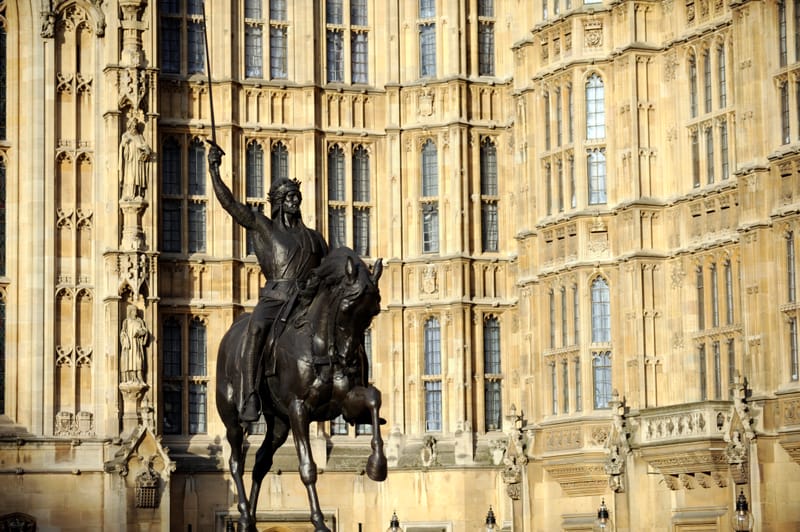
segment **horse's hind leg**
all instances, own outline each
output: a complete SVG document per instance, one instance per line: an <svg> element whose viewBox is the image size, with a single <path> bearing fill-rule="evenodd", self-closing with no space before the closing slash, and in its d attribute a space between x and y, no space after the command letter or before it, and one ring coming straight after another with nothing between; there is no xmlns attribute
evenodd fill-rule
<svg viewBox="0 0 800 532"><path fill-rule="evenodd" d="M302 481L306 487L311 511L311 520L315 528L315 532L331 532L324 522L324 518L319 505L318 495L316 490L317 468L312 456L309 435L309 415L302 400L296 399L291 404L289 410L289 417L295 445L299 461L299 471Z"/></svg>
<svg viewBox="0 0 800 532"><path fill-rule="evenodd" d="M258 499L262 481L265 476L272 467L274 454L286 440L288 436L289 427L285 420L271 416L265 416L268 429L261 446L257 451L256 458L252 473L252 483L250 495L250 510L252 518L255 520Z"/></svg>
<svg viewBox="0 0 800 532"><path fill-rule="evenodd" d="M235 425L227 426L226 437L231 447L231 455L229 461L230 472L236 486L238 499L238 509L240 513L240 517L238 521L238 527L239 531L245 531L249 532L255 530L255 523L250 513L243 480L244 466L244 451L243 447L244 433L243 428L237 422Z"/></svg>
<svg viewBox="0 0 800 532"><path fill-rule="evenodd" d="M366 466L366 471L369 478L375 481L384 481L387 476L387 460L384 453L383 442L380 431L380 420L379 412L381 405L381 395L379 390L372 386L365 387L357 386L348 392L342 407L344 418L349 421L355 421L364 417L365 409L369 414L372 427L371 453Z"/></svg>

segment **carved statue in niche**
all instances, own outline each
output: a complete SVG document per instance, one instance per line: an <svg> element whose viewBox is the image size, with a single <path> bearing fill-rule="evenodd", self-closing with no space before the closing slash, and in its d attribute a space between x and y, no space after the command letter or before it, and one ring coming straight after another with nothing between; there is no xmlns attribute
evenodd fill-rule
<svg viewBox="0 0 800 532"><path fill-rule="evenodd" d="M131 117L128 123L126 131L120 139L119 156L119 161L120 180L123 200L143 199L148 185L148 165L152 152L142 133L143 125L136 117Z"/></svg>
<svg viewBox="0 0 800 532"><path fill-rule="evenodd" d="M127 317L123 322L120 332L121 352L120 369L122 382L129 382L144 383L145 359L145 348L149 339L149 332L143 319L138 316L138 309L133 305L128 305L127 312Z"/></svg>

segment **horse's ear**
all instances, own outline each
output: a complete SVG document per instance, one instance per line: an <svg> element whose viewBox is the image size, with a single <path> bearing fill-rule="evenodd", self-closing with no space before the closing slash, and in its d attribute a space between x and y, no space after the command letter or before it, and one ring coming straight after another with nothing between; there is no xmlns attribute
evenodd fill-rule
<svg viewBox="0 0 800 532"><path fill-rule="evenodd" d="M373 267L372 278L373 283L377 285L378 282L382 274L383 268L382 260L380 257L376 262Z"/></svg>
<svg viewBox="0 0 800 532"><path fill-rule="evenodd" d="M345 267L345 273L352 283L356 280L356 267L352 257L348 256Z"/></svg>

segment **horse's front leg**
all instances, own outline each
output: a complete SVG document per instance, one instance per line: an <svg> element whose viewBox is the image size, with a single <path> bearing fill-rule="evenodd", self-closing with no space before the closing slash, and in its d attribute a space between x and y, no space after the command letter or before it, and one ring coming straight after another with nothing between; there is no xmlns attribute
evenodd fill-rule
<svg viewBox="0 0 800 532"><path fill-rule="evenodd" d="M290 424L299 461L299 472L302 482L306 486L311 512L311 520L315 528L315 532L331 532L324 522L324 517L321 511L316 489L317 473L317 468L312 455L309 436L309 415L306 407L302 400L296 399L291 403L289 410Z"/></svg>
<svg viewBox="0 0 800 532"><path fill-rule="evenodd" d="M357 386L350 390L344 400L342 409L345 420L358 422L368 411L372 426L371 453L366 466L366 471L369 478L375 481L384 481L387 476L387 461L384 453L383 442L380 431L380 419L379 412L381 405L381 394L378 389L371 385L367 387Z"/></svg>

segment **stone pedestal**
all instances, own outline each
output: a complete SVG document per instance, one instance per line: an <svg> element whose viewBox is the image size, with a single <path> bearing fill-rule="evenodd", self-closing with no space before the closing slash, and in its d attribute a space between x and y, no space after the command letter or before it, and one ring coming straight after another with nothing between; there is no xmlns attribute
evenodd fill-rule
<svg viewBox="0 0 800 532"><path fill-rule="evenodd" d="M123 226L121 248L124 251L141 251L145 249L145 237L142 229L141 218L148 205L147 201L137 198L133 199L120 201L120 208L123 214Z"/></svg>
<svg viewBox="0 0 800 532"><path fill-rule="evenodd" d="M149 390L149 385L143 382L124 382L118 385L123 397L123 424L122 431L123 437L132 434L135 428L144 423L139 412L140 406L145 393Z"/></svg>

